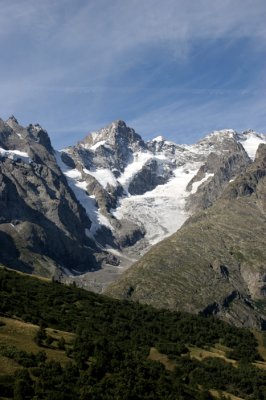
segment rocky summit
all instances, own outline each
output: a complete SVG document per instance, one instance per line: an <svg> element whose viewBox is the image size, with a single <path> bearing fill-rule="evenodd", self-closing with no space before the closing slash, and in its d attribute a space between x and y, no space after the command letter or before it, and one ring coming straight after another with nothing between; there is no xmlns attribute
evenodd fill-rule
<svg viewBox="0 0 266 400"><path fill-rule="evenodd" d="M137 249L146 249L177 230L194 210L208 207L217 199L228 182L240 173L245 166L249 164L254 156L253 147L264 141L265 137L249 131L240 135L230 130L215 132L193 146L179 145L159 137L145 143L132 128L128 128L123 121L116 121L98 132L93 132L75 146L67 148L57 153L57 160L76 196L84 207L92 222L88 235L104 247L108 246L118 251L138 243ZM249 144L253 141L254 145Z"/></svg>
<svg viewBox="0 0 266 400"><path fill-rule="evenodd" d="M39 124L22 127L13 116L6 121L0 120L0 263L8 267L69 282L75 281L79 286L101 292L107 288L106 293L163 307L207 314L215 314L241 325L263 325L263 303L265 296L265 179L264 148L260 144L266 143L265 135L250 130L240 133L230 129L213 132L193 145L177 144L159 136L147 142L123 121L119 120L96 132L91 133L75 145L55 152L45 130ZM117 283L109 284L118 279Z"/></svg>
<svg viewBox="0 0 266 400"><path fill-rule="evenodd" d="M77 200L58 164L47 132L38 125L30 125L26 128L21 127L15 118L11 118L5 122L0 119L0 262L9 267L46 276L59 276L66 273L78 273L99 268L98 258L104 257L86 235L86 229L90 229L91 222L84 209Z"/></svg>
<svg viewBox="0 0 266 400"><path fill-rule="evenodd" d="M232 130L215 131L194 145L178 145L159 136L150 141L146 142L131 128L122 121L118 120L97 132L93 132L80 142L57 153L57 160L77 198L85 209L92 223L87 235L99 245L113 254L120 260L119 268L111 268L107 265L95 274L84 275L78 280L78 284L91 289L99 291L148 251L152 246L178 230L192 213L211 206L222 193L225 187L254 159L256 150L260 142L265 142L265 136L252 131L238 133Z"/></svg>

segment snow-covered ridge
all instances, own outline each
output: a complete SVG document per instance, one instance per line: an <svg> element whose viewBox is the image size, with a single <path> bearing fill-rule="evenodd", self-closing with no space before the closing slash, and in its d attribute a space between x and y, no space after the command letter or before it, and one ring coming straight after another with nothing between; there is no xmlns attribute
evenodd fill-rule
<svg viewBox="0 0 266 400"><path fill-rule="evenodd" d="M152 139L151 141L154 142L160 142L165 141L165 138L164 137L160 135L161 136L158 136Z"/></svg>
<svg viewBox="0 0 266 400"><path fill-rule="evenodd" d="M233 138L236 133L236 131L232 129L225 129L221 130L216 130L212 132L204 138L207 139L208 139L215 136L220 138L221 139L225 136L229 137L227 138Z"/></svg>
<svg viewBox="0 0 266 400"><path fill-rule="evenodd" d="M252 160L254 160L258 146L262 143L266 143L266 135L254 132L255 131L248 131L239 135L239 140L242 145L249 156Z"/></svg>
<svg viewBox="0 0 266 400"><path fill-rule="evenodd" d="M191 180L206 161L210 153L214 153L218 155L228 154L230 143L240 142L252 160L260 142L266 142L265 136L252 131L241 133L228 129L212 132L194 145L178 145L159 136L150 141L145 143L133 129L127 127L123 121L116 121L107 127L92 133L75 147L63 150L79 165L78 169L71 169L63 163L58 152L59 163L77 197L86 210L88 215L92 222L92 229L88 233L91 237L104 226L114 232L113 220L123 221L127 220L145 227L146 233L145 238L148 247L156 243L180 228L189 215L185 207L187 198L196 193L199 187L212 179L214 173L206 173L203 179L193 183L187 192L186 188ZM97 194L87 192L87 185L84 174L93 176L106 193L107 197L117 189L119 189L116 205L109 213L103 215L101 210L97 207ZM141 186L141 194L137 195L129 191L133 181L135 188ZM86 168L83 163L84 158L78 158L80 147L85 155ZM107 153L98 150L102 147L108 149ZM150 184L151 178L155 181L152 190ZM103 154L110 154L110 159L106 158ZM123 163L120 163L120 157L123 157Z"/></svg>
<svg viewBox="0 0 266 400"><path fill-rule="evenodd" d="M240 133L232 129L226 129L214 131L208 135L202 140L199 142L202 146L203 142L207 143L210 141L214 140L222 143L224 139L234 139L238 142L240 142L251 159L254 160L257 149L260 143L266 143L266 134L258 133L252 130L245 131Z"/></svg>

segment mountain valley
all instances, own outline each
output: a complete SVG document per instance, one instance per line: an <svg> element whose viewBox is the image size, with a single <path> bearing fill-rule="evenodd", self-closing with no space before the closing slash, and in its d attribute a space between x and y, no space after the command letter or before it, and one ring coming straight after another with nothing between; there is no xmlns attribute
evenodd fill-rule
<svg viewBox="0 0 266 400"><path fill-rule="evenodd" d="M20 126L14 116L5 121L0 120L0 222L0 262L7 267L56 279L68 283L74 282L80 287L110 295L139 301L166 308L216 315L238 325L263 327L265 316L265 198L265 135L250 130L241 133L231 130L215 131L193 145L178 145L159 136L147 142L123 121L118 120L97 132L93 132L75 145L59 151L53 149L47 132L38 125Z"/></svg>

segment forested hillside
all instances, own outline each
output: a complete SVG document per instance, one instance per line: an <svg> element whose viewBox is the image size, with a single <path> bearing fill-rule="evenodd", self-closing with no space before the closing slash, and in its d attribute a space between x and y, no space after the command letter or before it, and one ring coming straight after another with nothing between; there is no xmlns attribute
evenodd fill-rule
<svg viewBox="0 0 266 400"><path fill-rule="evenodd" d="M104 399L202 399L223 398L222 393L233 394L244 399L265 399L265 364L262 358L263 353L257 351L257 341L250 331L236 328L214 319L163 310L159 311L147 306L114 300L82 290L73 286L68 287L56 282L51 282L20 274L0 268L0 309L1 313L0 340L0 393L3 399L93 399L97 400Z"/></svg>

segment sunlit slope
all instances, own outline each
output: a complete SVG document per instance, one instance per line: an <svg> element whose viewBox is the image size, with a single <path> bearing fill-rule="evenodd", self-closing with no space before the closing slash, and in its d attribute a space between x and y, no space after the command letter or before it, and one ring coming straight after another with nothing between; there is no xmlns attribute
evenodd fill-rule
<svg viewBox="0 0 266 400"><path fill-rule="evenodd" d="M265 294L266 224L265 206L266 180L266 145L260 145L255 162L228 186L220 200L212 207L196 214L188 220L182 228L169 238L155 246L137 263L133 266L121 277L119 281L108 287L107 293L113 296L121 298L127 298L156 306L187 311L196 313L215 314L238 325L253 326L264 326Z"/></svg>

